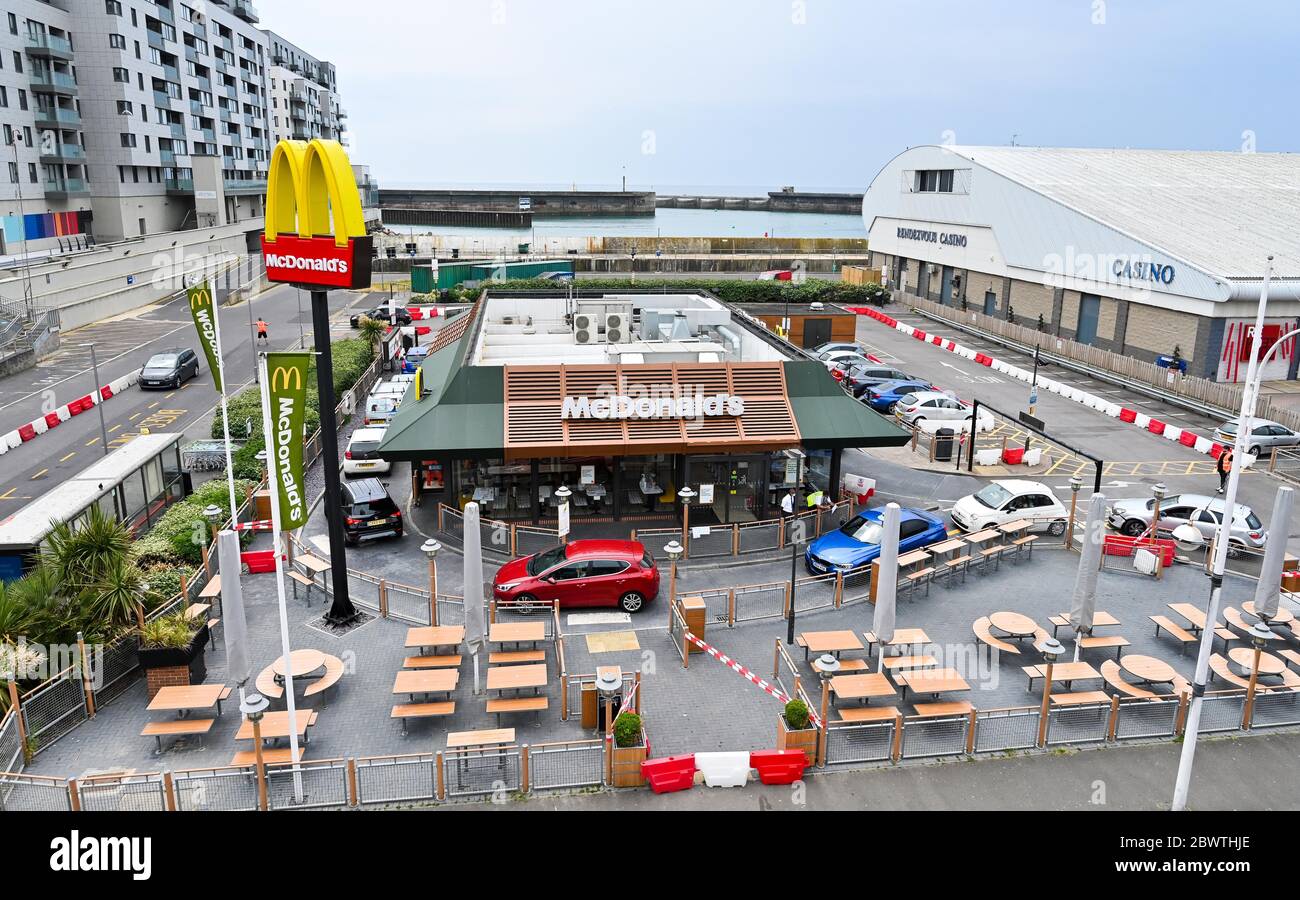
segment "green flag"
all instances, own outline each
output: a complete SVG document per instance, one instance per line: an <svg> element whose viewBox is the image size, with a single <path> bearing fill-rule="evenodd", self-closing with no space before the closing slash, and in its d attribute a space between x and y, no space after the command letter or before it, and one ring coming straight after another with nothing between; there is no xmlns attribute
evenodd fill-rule
<svg viewBox="0 0 1300 900"><path fill-rule="evenodd" d="M215 307L211 291L206 280L197 283L186 290L192 316L218 393L223 393L222 374L216 338L216 318Z"/></svg>
<svg viewBox="0 0 1300 900"><path fill-rule="evenodd" d="M306 524L308 515L305 479L304 455L306 392L307 376L312 354L303 352L273 352L266 354L266 385L271 432L270 480L277 485L282 530L293 530Z"/></svg>

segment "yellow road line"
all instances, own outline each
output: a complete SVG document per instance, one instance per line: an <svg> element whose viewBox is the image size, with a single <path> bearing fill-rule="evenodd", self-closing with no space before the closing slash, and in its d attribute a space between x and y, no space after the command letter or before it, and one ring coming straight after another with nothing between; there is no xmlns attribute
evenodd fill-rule
<svg viewBox="0 0 1300 900"><path fill-rule="evenodd" d="M31 481L41 477L47 473L49 469L43 469L31 476Z"/></svg>
<svg viewBox="0 0 1300 900"><path fill-rule="evenodd" d="M0 496L0 500L5 500L10 499L16 490L16 488L10 488L7 492Z"/></svg>
<svg viewBox="0 0 1300 900"><path fill-rule="evenodd" d="M170 394L165 395L164 399L171 399L175 394L175 392L168 393Z"/></svg>
<svg viewBox="0 0 1300 900"><path fill-rule="evenodd" d="M70 459L76 455L76 451L72 451L60 459L60 462L65 462Z"/></svg>
<svg viewBox="0 0 1300 900"><path fill-rule="evenodd" d="M100 437L96 437L91 440L87 442L85 446L89 447L94 445L100 441Z"/></svg>
<svg viewBox="0 0 1300 900"><path fill-rule="evenodd" d="M130 421L133 421L138 418L141 414L142 413L138 413L131 415L129 418Z"/></svg>
<svg viewBox="0 0 1300 900"><path fill-rule="evenodd" d="M112 433L122 428L122 424L117 424L107 429L108 433Z"/></svg>
<svg viewBox="0 0 1300 900"><path fill-rule="evenodd" d="M148 409L153 409L159 406L160 405L160 401L155 401L155 402L149 405Z"/></svg>

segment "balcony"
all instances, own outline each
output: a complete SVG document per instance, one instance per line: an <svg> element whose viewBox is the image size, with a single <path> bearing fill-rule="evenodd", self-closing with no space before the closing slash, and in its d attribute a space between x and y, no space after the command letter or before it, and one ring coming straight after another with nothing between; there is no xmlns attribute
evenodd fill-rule
<svg viewBox="0 0 1300 900"><path fill-rule="evenodd" d="M73 58L72 44L68 39L44 33L27 33L25 47L28 54L35 57L45 57L69 60Z"/></svg>
<svg viewBox="0 0 1300 900"><path fill-rule="evenodd" d="M59 94L65 96L73 96L77 94L77 83L71 75L53 70L35 70L31 71L30 80L33 90L38 92Z"/></svg>
<svg viewBox="0 0 1300 900"><path fill-rule="evenodd" d="M161 162L163 166L175 166L175 154L173 150L165 149L160 148L159 153Z"/></svg>
<svg viewBox="0 0 1300 900"><path fill-rule="evenodd" d="M192 115L203 117L210 115L210 108L205 106L201 101L192 99L189 102L189 110Z"/></svg>
<svg viewBox="0 0 1300 900"><path fill-rule="evenodd" d="M169 127L170 133L173 139L181 140L185 140L186 136L186 128L184 122L170 122Z"/></svg>
<svg viewBox="0 0 1300 900"><path fill-rule="evenodd" d="M85 180L77 178L60 178L46 180L44 191L47 198L56 199L65 199L70 196L77 195L84 195L88 193Z"/></svg>
<svg viewBox="0 0 1300 900"><path fill-rule="evenodd" d="M170 82L179 84L181 80L179 70L176 66L168 64L163 64L162 67L164 71L164 78Z"/></svg>
<svg viewBox="0 0 1300 900"><path fill-rule="evenodd" d="M60 143L53 146L48 152L44 149L41 150L41 163L51 165L65 163L75 163L79 164L85 162L85 154L81 145Z"/></svg>
<svg viewBox="0 0 1300 900"><path fill-rule="evenodd" d="M234 14L245 21L256 25L260 21L252 3L247 0L233 0L232 7Z"/></svg>
<svg viewBox="0 0 1300 900"><path fill-rule="evenodd" d="M165 6L155 4L157 17L160 21L165 22L171 25L175 25L175 18L172 10Z"/></svg>
<svg viewBox="0 0 1300 900"><path fill-rule="evenodd" d="M173 98L170 94L163 91L153 90L154 103L158 107L164 109L171 109L172 101L180 98Z"/></svg>
<svg viewBox="0 0 1300 900"><path fill-rule="evenodd" d="M35 114L37 127L81 126L81 117L73 108L49 107L47 108L38 108Z"/></svg>
<svg viewBox="0 0 1300 900"><path fill-rule="evenodd" d="M200 131L201 135L206 143L216 143L216 137L214 129L210 128L202 128Z"/></svg>
<svg viewBox="0 0 1300 900"><path fill-rule="evenodd" d="M149 47L165 52L168 51L165 40L160 32L147 30L147 43Z"/></svg>
<svg viewBox="0 0 1300 900"><path fill-rule="evenodd" d="M265 193L267 185L266 179L234 179L226 178L224 182L224 191L229 195L248 195Z"/></svg>
<svg viewBox="0 0 1300 900"><path fill-rule="evenodd" d="M173 178L166 178L164 182L166 192L171 193L192 194L194 190L193 177L185 178L171 177Z"/></svg>
<svg viewBox="0 0 1300 900"><path fill-rule="evenodd" d="M238 99L238 89L236 85L232 83L223 86L223 91L226 96L231 99Z"/></svg>

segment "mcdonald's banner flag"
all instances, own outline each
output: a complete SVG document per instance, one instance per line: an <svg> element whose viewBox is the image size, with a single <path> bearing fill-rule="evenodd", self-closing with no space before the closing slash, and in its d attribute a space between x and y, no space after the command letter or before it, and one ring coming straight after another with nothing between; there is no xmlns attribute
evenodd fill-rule
<svg viewBox="0 0 1300 900"><path fill-rule="evenodd" d="M266 354L267 391L271 422L271 479L277 486L282 530L294 530L306 524L308 515L305 479L304 453L307 376L312 354L301 352L274 352Z"/></svg>
<svg viewBox="0 0 1300 900"><path fill-rule="evenodd" d="M191 314L211 372L217 392L223 393L222 372L216 338L215 307L213 296L206 279L188 288L187 293Z"/></svg>
<svg viewBox="0 0 1300 900"><path fill-rule="evenodd" d="M268 281L297 284L310 288L363 288L371 285L373 241L366 231L361 199L347 154L338 141L315 139L309 142L281 140L273 151L269 171L262 245Z"/></svg>

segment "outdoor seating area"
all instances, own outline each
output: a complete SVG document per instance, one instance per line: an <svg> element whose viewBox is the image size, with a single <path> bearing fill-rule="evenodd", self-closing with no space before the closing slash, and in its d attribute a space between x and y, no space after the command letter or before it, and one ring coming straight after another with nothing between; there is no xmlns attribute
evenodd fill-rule
<svg viewBox="0 0 1300 900"><path fill-rule="evenodd" d="M1023 518L994 527L950 539L898 556L898 587L911 600L917 590L924 586L927 596L932 583L943 579L947 588L952 588L959 573L963 584L972 570L981 575L987 574L990 568L997 573L1003 559L1008 557L1018 565L1022 557L1031 561L1034 546L1040 536L1027 533L1034 523Z"/></svg>

